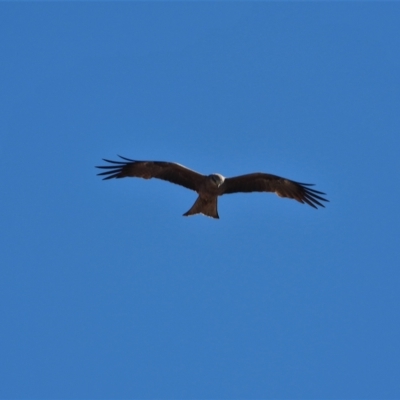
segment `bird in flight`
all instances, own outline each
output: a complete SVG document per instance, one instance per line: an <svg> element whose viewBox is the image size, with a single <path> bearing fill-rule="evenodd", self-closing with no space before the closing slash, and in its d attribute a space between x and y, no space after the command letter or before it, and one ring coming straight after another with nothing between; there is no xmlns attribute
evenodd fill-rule
<svg viewBox="0 0 400 400"><path fill-rule="evenodd" d="M119 156L123 161L104 160L112 165L95 167L107 170L98 174L105 180L114 178L135 177L147 179L156 178L180 185L198 193L198 197L193 206L182 216L188 216L200 213L213 218L219 219L217 204L218 197L227 194L243 192L273 192L279 196L294 199L301 203L306 203L317 210L317 206L324 207L322 203L330 201L322 197L325 193L310 188L311 184L300 183L275 175L264 173L253 173L234 177L226 178L219 174L203 175L177 163L153 161L138 161Z"/></svg>

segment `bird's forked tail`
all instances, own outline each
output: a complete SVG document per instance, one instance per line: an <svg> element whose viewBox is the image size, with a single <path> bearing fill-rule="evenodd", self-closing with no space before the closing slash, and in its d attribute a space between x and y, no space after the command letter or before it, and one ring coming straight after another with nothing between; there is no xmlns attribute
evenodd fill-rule
<svg viewBox="0 0 400 400"><path fill-rule="evenodd" d="M190 210L183 214L183 216L188 216L200 213L213 218L219 219L219 217L217 207L217 197L213 197L213 198L207 200L207 199L202 198L199 196L193 206L192 206Z"/></svg>

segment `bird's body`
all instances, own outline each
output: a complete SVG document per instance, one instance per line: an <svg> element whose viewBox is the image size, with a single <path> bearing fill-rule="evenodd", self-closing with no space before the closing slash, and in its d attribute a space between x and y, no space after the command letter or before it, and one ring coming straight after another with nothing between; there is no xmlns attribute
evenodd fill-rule
<svg viewBox="0 0 400 400"><path fill-rule="evenodd" d="M306 203L315 208L325 206L319 201L329 201L319 195L326 194L310 188L311 184L298 183L278 176L264 173L254 173L230 178L226 178L219 174L203 175L176 163L151 161L135 161L120 156L124 161L103 160L114 165L96 167L107 171L97 174L105 176L105 180L114 178L137 177L146 179L157 178L177 184L197 192L199 196L191 209L182 215L187 216L200 213L218 219L217 200L220 195L241 192L275 192L278 196L295 199L301 203Z"/></svg>

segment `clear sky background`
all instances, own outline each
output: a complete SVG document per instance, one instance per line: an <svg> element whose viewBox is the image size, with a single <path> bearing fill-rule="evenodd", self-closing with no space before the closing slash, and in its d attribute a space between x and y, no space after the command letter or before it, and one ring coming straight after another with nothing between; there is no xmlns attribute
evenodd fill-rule
<svg viewBox="0 0 400 400"><path fill-rule="evenodd" d="M0 3L0 157L1 161L0 398L400 398L400 237L399 233L400 109L400 2L171 2L85 2ZM216 172L229 176L261 171L312 184L326 193L331 203L319 210L270 194L240 194L221 197L219 204L220 221L202 216L182 217L195 201L196 193L166 182L129 179L102 182L94 167L104 158L115 159L117 154L140 160L176 161L205 174Z"/></svg>

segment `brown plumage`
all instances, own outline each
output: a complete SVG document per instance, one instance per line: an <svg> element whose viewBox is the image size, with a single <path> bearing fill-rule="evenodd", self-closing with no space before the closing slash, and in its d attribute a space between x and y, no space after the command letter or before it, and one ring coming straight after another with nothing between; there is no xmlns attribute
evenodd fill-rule
<svg viewBox="0 0 400 400"><path fill-rule="evenodd" d="M263 173L255 173L228 178L224 178L221 174L202 175L177 163L152 161L136 161L120 156L124 161L103 160L113 165L96 167L108 170L97 175L104 176L104 180L115 178L136 177L147 179L156 178L180 185L197 192L199 196L190 210L182 215L187 216L199 213L218 219L217 201L218 197L227 194L242 192L274 192L279 196L294 199L301 203L305 203L314 208L325 206L321 203L329 201L322 197L325 193L310 188L311 184L299 183L274 175Z"/></svg>

